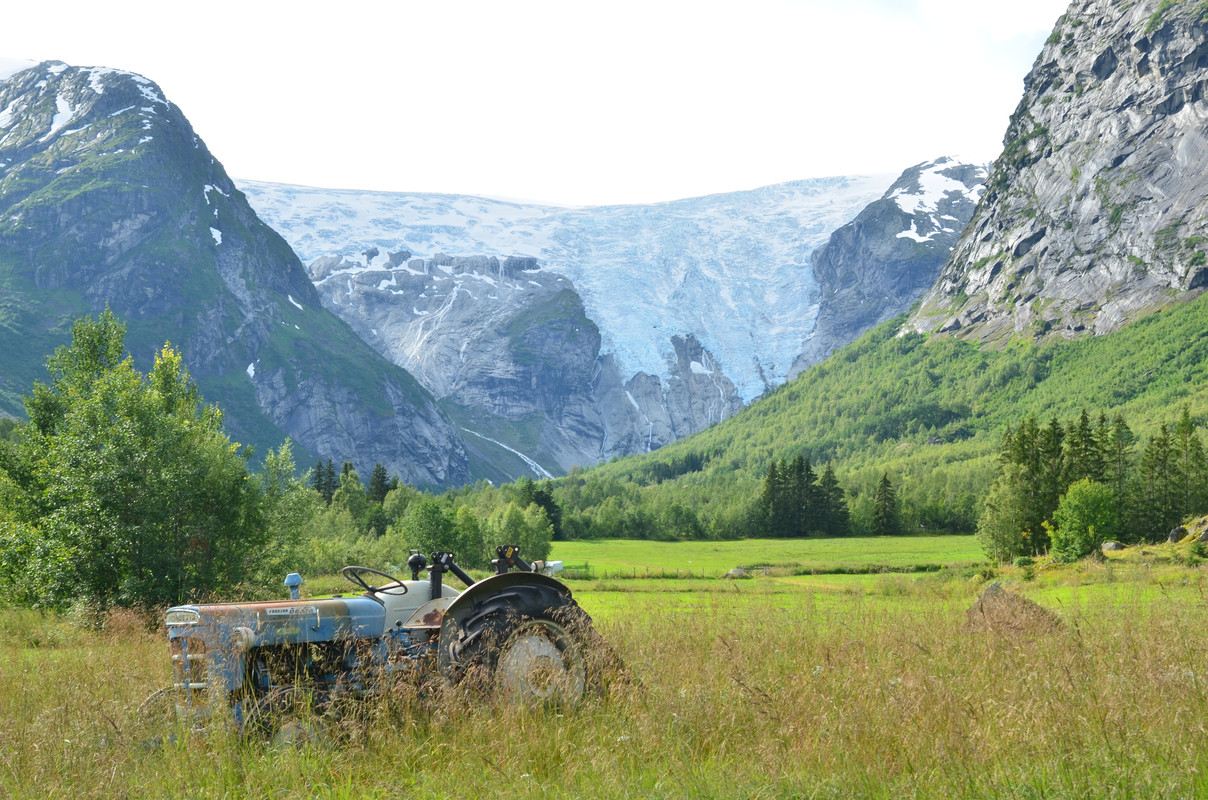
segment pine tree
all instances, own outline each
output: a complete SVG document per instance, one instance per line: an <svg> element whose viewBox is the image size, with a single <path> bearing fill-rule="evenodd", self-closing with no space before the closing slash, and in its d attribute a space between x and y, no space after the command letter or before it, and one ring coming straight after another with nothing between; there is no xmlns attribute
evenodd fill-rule
<svg viewBox="0 0 1208 800"><path fill-rule="evenodd" d="M1047 538L1042 526L1049 511L1045 506L1042 473L1043 458L1040 446L1041 433L1034 418L1027 418L1013 432L1009 427L1003 437L1000 454L1000 472L996 483L1002 481L999 493L1012 498L1010 526L1019 526L1017 533L1023 534L1032 548L1039 549Z"/></svg>
<svg viewBox="0 0 1208 800"><path fill-rule="evenodd" d="M764 536L775 538L778 534L774 532L776 524L776 512L779 502L780 485L778 464L776 460L772 459L765 477L760 498L760 514L763 532Z"/></svg>
<svg viewBox="0 0 1208 800"><path fill-rule="evenodd" d="M829 537L847 535L849 528L849 514L844 491L839 485L832 467L829 462L818 480L816 490L818 511L816 516L817 532L824 536Z"/></svg>
<svg viewBox="0 0 1208 800"><path fill-rule="evenodd" d="M1113 420L1110 429L1102 436L1100 441L1105 467L1104 481L1110 487L1120 503L1125 503L1129 495L1133 463L1132 449L1135 444L1135 436L1121 415L1117 414Z"/></svg>
<svg viewBox="0 0 1208 800"><path fill-rule="evenodd" d="M1176 493L1176 480L1177 464L1171 438L1166 424L1162 423L1158 435L1151 440L1143 453L1139 470L1135 508L1135 525L1141 536L1150 540L1159 540L1178 524L1180 518Z"/></svg>
<svg viewBox="0 0 1208 800"><path fill-rule="evenodd" d="M370 501L379 505L384 501L386 494L389 490L389 482L386 468L379 462L375 464L372 472L367 490L367 496Z"/></svg>
<svg viewBox="0 0 1208 800"><path fill-rule="evenodd" d="M1052 418L1048 426L1041 430L1037 445L1040 457L1039 490L1039 511L1043 516L1043 520L1051 523L1053 514L1068 485L1064 444L1065 434L1063 427L1056 418Z"/></svg>
<svg viewBox="0 0 1208 800"><path fill-rule="evenodd" d="M896 502L896 493L887 473L885 473L876 488L874 495L872 529L873 534L878 536L893 535L900 533L900 526Z"/></svg>
<svg viewBox="0 0 1208 800"><path fill-rule="evenodd" d="M1194 514L1202 513L1205 509L1205 452L1195 424L1191 417L1189 408L1185 405L1175 428L1173 440L1174 456L1177 468L1175 472L1175 498L1179 520Z"/></svg>
<svg viewBox="0 0 1208 800"><path fill-rule="evenodd" d="M815 532L816 497L815 474L808 458L803 455L798 455L789 466L789 503L788 510L790 535L796 537L806 537Z"/></svg>
<svg viewBox="0 0 1208 800"><path fill-rule="evenodd" d="M1088 413L1084 407L1077 422L1071 425L1067 433L1066 446L1066 463L1067 467L1065 480L1070 484L1085 478L1100 483L1104 482L1105 468L1102 452L1095 432L1092 428Z"/></svg>
<svg viewBox="0 0 1208 800"><path fill-rule="evenodd" d="M328 506L330 506L335 492L338 487L334 465L332 459L328 458L324 475L324 480L322 493Z"/></svg>
<svg viewBox="0 0 1208 800"><path fill-rule="evenodd" d="M309 485L321 496L324 496L325 474L325 468L321 459L315 466Z"/></svg>

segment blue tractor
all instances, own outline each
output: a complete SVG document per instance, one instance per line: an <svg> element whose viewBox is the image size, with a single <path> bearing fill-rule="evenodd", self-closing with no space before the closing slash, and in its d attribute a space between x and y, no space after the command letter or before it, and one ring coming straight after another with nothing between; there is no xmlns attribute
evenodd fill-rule
<svg viewBox="0 0 1208 800"><path fill-rule="evenodd" d="M516 703L573 706L599 681L614 659L565 585L543 572L543 563L526 563L515 546L498 547L494 574L477 582L456 564L452 553L413 554L408 563L412 575L408 581L367 567L349 566L340 571L358 592L324 598L300 599L298 574L286 577L292 598L280 601L181 605L168 610L165 617L173 667L173 685L149 697L142 707L143 716L166 716L199 728L221 721L283 743L317 736L325 718L346 699L371 697L385 690L395 678L431 667L449 685L472 683ZM450 573L466 585L460 592L444 580Z"/></svg>

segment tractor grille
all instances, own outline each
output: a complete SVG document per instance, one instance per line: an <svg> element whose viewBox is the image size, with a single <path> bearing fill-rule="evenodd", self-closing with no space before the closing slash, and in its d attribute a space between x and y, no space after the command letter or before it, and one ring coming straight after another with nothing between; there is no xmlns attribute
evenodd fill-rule
<svg viewBox="0 0 1208 800"><path fill-rule="evenodd" d="M182 691L188 701L192 701L194 693L203 692L209 687L205 644L199 639L180 637L171 640L171 655L173 666L175 688Z"/></svg>

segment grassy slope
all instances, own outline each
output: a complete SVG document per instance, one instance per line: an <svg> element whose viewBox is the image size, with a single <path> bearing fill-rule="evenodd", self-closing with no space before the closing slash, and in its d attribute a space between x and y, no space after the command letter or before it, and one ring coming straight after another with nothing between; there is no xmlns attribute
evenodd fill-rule
<svg viewBox="0 0 1208 800"><path fill-rule="evenodd" d="M732 510L755 495L771 460L807 454L816 465L831 461L857 506L885 470L898 483L899 503L975 519L977 503L993 475L995 457L1003 428L1026 417L1072 419L1083 409L1123 414L1137 435L1150 435L1162 421L1173 421L1184 403L1200 422L1208 415L1208 296L1155 313L1112 335L1041 345L1018 341L998 351L946 338L896 337L901 320L887 322L727 421L647 455L620 460L563 480L560 499L572 508L593 508L613 481L642 487L627 501L655 509L680 501L707 517ZM710 458L704 469L658 484L648 477L658 465L669 465L693 452Z"/></svg>

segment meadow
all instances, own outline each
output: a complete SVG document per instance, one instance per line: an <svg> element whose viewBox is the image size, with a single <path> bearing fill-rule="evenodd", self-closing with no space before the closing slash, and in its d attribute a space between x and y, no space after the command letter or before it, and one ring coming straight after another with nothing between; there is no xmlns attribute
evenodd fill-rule
<svg viewBox="0 0 1208 800"><path fill-rule="evenodd" d="M165 638L130 614L113 614L102 631L79 629L68 619L15 609L0 609L0 797L464 797L1154 798L1208 796L1208 636L1203 571L1172 545L1139 549L1111 560L1056 568L1041 564L1030 579L1012 567L993 577L959 557L960 543L947 537L921 546L953 549L953 564L937 572L815 575L769 574L747 579L570 580L576 597L628 667L605 693L563 713L519 709L452 691L420 699L403 691L369 705L338 744L279 751L223 733L183 734L174 744L148 746L132 716L141 700L170 679ZM988 576L1054 611L1061 624L996 633L966 627L965 616ZM804 544L784 558L806 565L817 555ZM644 558L656 567L674 553L654 546ZM718 563L733 568L732 553L718 551ZM859 564L846 551L829 563ZM878 563L885 553L868 550L864 563ZM918 562L938 559L930 550Z"/></svg>
<svg viewBox="0 0 1208 800"><path fill-rule="evenodd" d="M575 573L587 571L594 577L692 577L717 578L735 568L754 573L785 574L904 571L925 571L930 568L967 566L985 561L985 556L973 536L920 536L916 537L849 537L822 539L755 539L728 541L686 541L586 540L555 542L549 559L562 560L567 568Z"/></svg>

